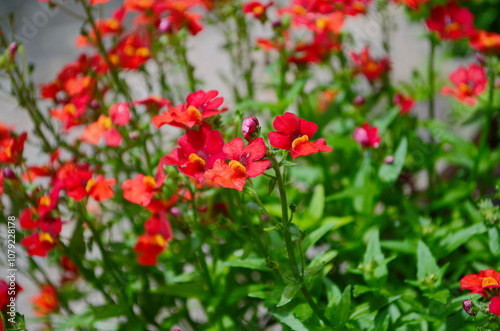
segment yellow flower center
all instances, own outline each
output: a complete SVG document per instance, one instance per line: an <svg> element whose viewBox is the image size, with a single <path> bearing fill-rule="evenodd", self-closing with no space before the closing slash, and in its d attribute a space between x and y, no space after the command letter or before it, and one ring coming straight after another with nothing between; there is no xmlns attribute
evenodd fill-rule
<svg viewBox="0 0 500 331"><path fill-rule="evenodd" d="M328 23L328 18L324 16L322 16L316 20L316 25L319 29L324 30L326 27Z"/></svg>
<svg viewBox="0 0 500 331"><path fill-rule="evenodd" d="M296 149L296 147L305 143L309 141L309 139L307 135L304 135L300 137L295 139L292 143L292 149Z"/></svg>
<svg viewBox="0 0 500 331"><path fill-rule="evenodd" d="M202 115L199 110L195 107L193 106L189 106L187 109L188 114L192 117L195 117L197 121L201 121L202 119Z"/></svg>
<svg viewBox="0 0 500 331"><path fill-rule="evenodd" d="M150 243L160 247L164 247L166 244L166 242L162 235L158 234L156 234L152 239Z"/></svg>
<svg viewBox="0 0 500 331"><path fill-rule="evenodd" d="M492 277L485 277L482 282L482 287L488 286L491 285L499 285L497 281Z"/></svg>
<svg viewBox="0 0 500 331"><path fill-rule="evenodd" d="M235 160L231 160L229 163L229 167L236 172L243 173L241 174L246 174L246 167L241 164L240 162Z"/></svg>
<svg viewBox="0 0 500 331"><path fill-rule="evenodd" d="M51 201L50 197L48 196L42 196L40 199L39 204L42 206L46 207L50 205Z"/></svg>
<svg viewBox="0 0 500 331"><path fill-rule="evenodd" d="M101 115L98 120L98 123L100 127L104 130L109 130L112 126L112 122L109 116Z"/></svg>
<svg viewBox="0 0 500 331"><path fill-rule="evenodd" d="M206 163L204 159L201 158L201 157L194 153L191 153L188 158L188 162L190 163L194 163L203 167L204 167Z"/></svg>
<svg viewBox="0 0 500 331"><path fill-rule="evenodd" d="M86 185L86 192L89 192L92 188L93 187L95 186L96 182L93 178L89 179Z"/></svg>
<svg viewBox="0 0 500 331"><path fill-rule="evenodd" d="M146 47L140 47L135 50L135 55L141 57L148 57L150 54L150 52L148 48Z"/></svg>
<svg viewBox="0 0 500 331"><path fill-rule="evenodd" d="M143 179L143 183L147 186L151 187L155 187L156 185L156 181L153 177L149 176L145 176Z"/></svg>
<svg viewBox="0 0 500 331"><path fill-rule="evenodd" d="M75 105L71 103L69 103L65 105L64 108L65 111L70 114L74 114L76 111L77 110Z"/></svg>
<svg viewBox="0 0 500 331"><path fill-rule="evenodd" d="M49 233L41 233L40 235L39 233L39 238L40 242L48 244L52 244L54 243L54 239L52 237Z"/></svg>
<svg viewBox="0 0 500 331"><path fill-rule="evenodd" d="M252 10L253 13L257 16L259 16L263 14L265 10L263 6L255 6Z"/></svg>
<svg viewBox="0 0 500 331"><path fill-rule="evenodd" d="M448 33L459 30L460 28L460 24L457 22L451 22L453 23L446 24L445 27L445 31Z"/></svg>

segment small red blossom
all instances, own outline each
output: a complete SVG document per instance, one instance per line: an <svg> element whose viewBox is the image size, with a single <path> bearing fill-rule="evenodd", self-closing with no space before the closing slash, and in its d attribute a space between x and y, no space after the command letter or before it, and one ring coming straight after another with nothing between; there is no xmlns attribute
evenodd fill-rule
<svg viewBox="0 0 500 331"><path fill-rule="evenodd" d="M490 303L489 306L489 311L493 314L499 316L500 316L500 296L496 296L492 298Z"/></svg>
<svg viewBox="0 0 500 331"><path fill-rule="evenodd" d="M243 12L251 15L262 22L265 22L267 18L266 12L268 8L274 4L274 2L269 2L268 4L264 4L259 1L251 1L249 2L244 4L243 7Z"/></svg>
<svg viewBox="0 0 500 331"><path fill-rule="evenodd" d="M78 271L78 267L72 262L68 256L64 255L62 255L60 259L60 264L63 270L63 274L61 280L62 283L65 283L75 281L78 277L79 276Z"/></svg>
<svg viewBox="0 0 500 331"><path fill-rule="evenodd" d="M403 94L399 92L394 95L393 102L399 107L400 111L401 114L405 114L409 113L414 106L415 105L415 101L409 96L403 95Z"/></svg>
<svg viewBox="0 0 500 331"><path fill-rule="evenodd" d="M458 6L457 2L452 1L445 5L438 5L432 8L430 15L427 19L426 22L428 29L437 33L442 40L455 40L472 36L475 32L474 22L474 16L467 8Z"/></svg>
<svg viewBox="0 0 500 331"><path fill-rule="evenodd" d="M220 113L227 109L218 109L222 104L224 100L222 97L217 97L218 93L217 91L213 90L206 92L200 89L199 91L189 94L186 99L187 104L181 104L175 107L171 106L161 114L153 117L152 122L158 128L166 124L182 128L191 128L195 125L199 125L205 119Z"/></svg>
<svg viewBox="0 0 500 331"><path fill-rule="evenodd" d="M127 125L130 121L131 115L130 107L128 103L124 102L120 102L115 104L114 104L110 107L109 112L109 116L111 119L112 123L119 126L123 126Z"/></svg>
<svg viewBox="0 0 500 331"><path fill-rule="evenodd" d="M487 81L487 76L484 68L477 64L473 63L467 67L460 67L449 76L450 80L455 86L455 88L447 86L443 87L441 91L442 95L453 95L463 103L468 105L473 106L477 103L477 97L486 89Z"/></svg>
<svg viewBox="0 0 500 331"><path fill-rule="evenodd" d="M82 141L86 142L93 145L97 145L104 138L106 145L111 147L115 147L120 145L122 141L122 137L117 129L113 127L112 119L108 116L101 114L97 121L85 127L85 129L82 135Z"/></svg>
<svg viewBox="0 0 500 331"><path fill-rule="evenodd" d="M138 204L142 206L148 206L157 190L158 186L157 182L154 178L150 176L146 176L142 174L138 174L134 179L128 179L122 184L123 194L125 199L133 203Z"/></svg>
<svg viewBox="0 0 500 331"><path fill-rule="evenodd" d="M374 126L372 128L368 123L364 123L362 126L355 129L353 135L354 139L359 143L365 148L377 148L380 144L381 138L378 133L378 128Z"/></svg>
<svg viewBox="0 0 500 331"><path fill-rule="evenodd" d="M163 212L153 216L145 222L144 227L147 232L139 237L134 247L134 251L139 254L137 258L140 265L145 266L153 266L157 264L157 256L166 249L168 242L172 240L172 231L170 223L166 217L165 213Z"/></svg>
<svg viewBox="0 0 500 331"><path fill-rule="evenodd" d="M31 256L35 256L46 257L49 251L53 249L56 245L56 239L49 233L40 233L36 232L26 237L21 240L21 244L26 248L27 253Z"/></svg>
<svg viewBox="0 0 500 331"><path fill-rule="evenodd" d="M262 160L265 156L267 149L265 144L263 138L257 138L250 143L244 149L244 141L240 138L236 138L224 145L223 150L226 155L230 160L229 165L222 159L216 160L212 169L206 171L204 176L212 182L223 187L236 189L242 191L248 177L257 177L267 170L270 164L270 160Z"/></svg>
<svg viewBox="0 0 500 331"><path fill-rule="evenodd" d="M56 188L60 186L63 189L65 189L68 196L77 201L80 201L87 196L86 186L88 181L92 176L92 174L88 169L88 165L80 165L69 162L60 167L57 172L56 176L56 180L59 185L55 185ZM50 199L53 199L52 195Z"/></svg>
<svg viewBox="0 0 500 331"><path fill-rule="evenodd" d="M25 208L21 213L19 217L19 224L21 228L21 229L28 230L36 230L37 226L37 223L35 219L34 221L33 209L31 208Z"/></svg>
<svg viewBox="0 0 500 331"><path fill-rule="evenodd" d="M13 133L0 123L0 131L7 130L8 134L6 137L4 132L0 136L0 163L17 164L21 161L24 148L24 144L27 137L27 133L25 132L18 136L14 135Z"/></svg>
<svg viewBox="0 0 500 331"><path fill-rule="evenodd" d="M277 116L273 122L273 126L276 131L272 131L268 135L271 145L280 149L290 150L292 158L313 154L319 152L327 152L332 151L331 147L326 146L326 141L322 138L314 142L310 141L317 130L317 125L304 119L300 119L293 113L286 112L283 116Z"/></svg>
<svg viewBox="0 0 500 331"><path fill-rule="evenodd" d="M485 269L487 270L482 270L477 274L470 274L463 277L460 281L460 286L461 290L470 290L474 293L480 294L482 296L487 299L493 296L498 295L498 288L500 288L500 273L492 269Z"/></svg>
<svg viewBox="0 0 500 331"><path fill-rule="evenodd" d="M41 292L36 296L32 298L32 302L34 306L34 314L39 317L43 317L48 315L57 310L59 306L59 301L56 290L50 285L46 284L41 288Z"/></svg>
<svg viewBox="0 0 500 331"><path fill-rule="evenodd" d="M429 0L394 0L395 3L400 3L404 4L413 10L418 10L421 4L431 1Z"/></svg>
<svg viewBox="0 0 500 331"><path fill-rule="evenodd" d="M360 53L351 52L350 55L354 65L353 69L355 74L362 74L371 82L372 82L378 79L385 73L390 69L389 58L385 57L379 60L372 58L370 51L368 47L364 47L364 48Z"/></svg>
<svg viewBox="0 0 500 331"><path fill-rule="evenodd" d="M118 44L115 49L110 52L110 58L113 65L124 69L137 70L151 58L150 44L143 38L137 34L131 34L124 37Z"/></svg>
<svg viewBox="0 0 500 331"><path fill-rule="evenodd" d="M175 148L171 153L162 158L162 162L166 165L175 165L180 172L196 180L201 184L205 178L204 174L206 170L211 169L217 159L223 159L225 156L222 150L224 143L221 133L217 130L211 130L210 125L204 123L199 130L190 130L178 139L179 148Z"/></svg>
<svg viewBox="0 0 500 331"><path fill-rule="evenodd" d="M112 188L116 183L116 179L105 179L103 175L99 174L94 180L93 178L89 179L86 186L86 190L91 197L100 202L106 200L110 199L115 194Z"/></svg>
<svg viewBox="0 0 500 331"><path fill-rule="evenodd" d="M490 32L482 30L478 30L469 40L471 46L474 50L485 53L496 53L500 52L500 34L495 32Z"/></svg>

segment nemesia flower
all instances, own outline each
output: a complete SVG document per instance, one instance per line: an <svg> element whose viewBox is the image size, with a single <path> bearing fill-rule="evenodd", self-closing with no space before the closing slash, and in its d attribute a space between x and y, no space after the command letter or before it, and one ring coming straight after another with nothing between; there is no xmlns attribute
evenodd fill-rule
<svg viewBox="0 0 500 331"><path fill-rule="evenodd" d="M224 143L221 133L216 130L211 130L210 125L204 122L199 130L190 130L178 139L179 148L175 148L171 153L163 157L162 161L166 165L176 165L179 171L187 176L197 180L199 183L203 183L205 170L211 169L217 159L224 159L225 156L222 150Z"/></svg>
<svg viewBox="0 0 500 331"><path fill-rule="evenodd" d="M88 181L92 176L92 174L88 169L88 165L76 164L69 162L59 168L56 175L56 182L59 183L53 186L60 187L65 190L67 195L76 201L80 201L87 196L86 186Z"/></svg>
<svg viewBox="0 0 500 331"><path fill-rule="evenodd" d="M114 104L110 107L109 112L109 116L111 119L112 123L113 123L119 126L124 126L128 124L130 120L131 116L131 113L129 104L125 102L121 102Z"/></svg>
<svg viewBox="0 0 500 331"><path fill-rule="evenodd" d="M49 233L41 233L35 232L28 236L27 236L21 240L21 245L24 246L29 256L35 256L46 257L49 251L53 249L56 245L55 238Z"/></svg>
<svg viewBox="0 0 500 331"><path fill-rule="evenodd" d="M60 259L60 264L63 270L63 274L61 280L62 283L65 283L75 281L78 277L79 276L78 272L78 268L70 259L67 255L62 255Z"/></svg>
<svg viewBox="0 0 500 331"><path fill-rule="evenodd" d="M21 213L19 217L19 224L21 228L21 229L28 230L36 230L37 226L37 222L34 220L33 216L33 209L31 208L25 208Z"/></svg>
<svg viewBox="0 0 500 331"><path fill-rule="evenodd" d="M487 83L487 76L484 68L477 64L473 63L467 67L460 66L458 69L451 73L449 77L451 81L455 86L455 88L447 86L443 87L441 91L442 95L454 95L459 100L467 105L474 106L477 102L477 97L486 89Z"/></svg>
<svg viewBox="0 0 500 331"><path fill-rule="evenodd" d="M227 109L218 109L225 100L221 97L216 97L219 93L213 89L207 92L200 90L199 91L189 94L186 99L187 104L181 104L176 107L171 106L160 115L154 116L152 120L153 124L158 128L166 124L182 128L191 128L195 125L199 125L205 119L220 113Z"/></svg>
<svg viewBox="0 0 500 331"><path fill-rule="evenodd" d="M243 12L247 14L250 14L255 18L261 21L261 22L265 22L267 18L266 12L268 8L274 4L272 1L267 4L264 4L259 1L252 1L245 3L243 6Z"/></svg>
<svg viewBox="0 0 500 331"><path fill-rule="evenodd" d="M144 227L147 233L140 235L134 247L133 251L139 254L137 258L140 265L145 266L153 266L157 264L157 256L166 249L168 242L172 240L172 231L170 223L166 217L165 213L163 212L153 216L145 222Z"/></svg>
<svg viewBox="0 0 500 331"><path fill-rule="evenodd" d="M404 4L413 10L418 10L421 4L431 1L429 0L394 0L395 3L400 3Z"/></svg>
<svg viewBox="0 0 500 331"><path fill-rule="evenodd" d="M399 107L400 111L401 114L405 114L409 113L412 108L414 107L415 103L415 102L410 96L402 95L404 94L398 92L394 95L393 102Z"/></svg>
<svg viewBox="0 0 500 331"><path fill-rule="evenodd" d="M314 142L310 141L317 130L317 125L304 119L300 119L293 113L286 112L284 115L276 117L273 122L273 128L277 131L273 131L268 134L271 146L281 149L290 150L292 158L313 154L319 152L327 152L332 151L331 147L326 146L326 141L322 138L321 138Z"/></svg>
<svg viewBox="0 0 500 331"><path fill-rule="evenodd" d="M93 145L96 145L104 138L106 145L111 147L115 147L120 145L122 141L122 138L119 132L116 128L113 128L113 123L111 118L105 115L101 114L97 121L85 127L84 131L82 135L82 141L86 142Z"/></svg>
<svg viewBox="0 0 500 331"><path fill-rule="evenodd" d="M46 283L41 289L40 293L31 300L34 306L34 314L39 317L43 317L48 315L57 310L59 306L59 301L56 290L50 285Z"/></svg>
<svg viewBox="0 0 500 331"><path fill-rule="evenodd" d="M335 89L327 89L323 91L322 91L320 95L320 99L318 105L318 112L320 113L324 113L332 103L339 92L339 90Z"/></svg>
<svg viewBox="0 0 500 331"><path fill-rule="evenodd" d="M147 111L153 113L158 113L159 109L163 108L164 106L168 106L173 105L171 101L165 98L159 96L153 95L143 99L133 101L133 105L143 105L145 106Z"/></svg>
<svg viewBox="0 0 500 331"><path fill-rule="evenodd" d="M139 174L133 179L128 179L122 184L123 194L125 199L133 203L145 206L149 205L154 195L157 191L158 185L154 177Z"/></svg>
<svg viewBox="0 0 500 331"><path fill-rule="evenodd" d="M242 191L246 182L246 178L251 177L257 177L266 171L270 164L270 160L262 160L265 156L267 149L265 144L263 138L259 137L244 147L244 141L240 138L236 138L224 145L223 150L226 155L230 160L229 165L222 159L216 160L212 169L206 171L204 176L212 182L223 187L236 189Z"/></svg>
<svg viewBox="0 0 500 331"><path fill-rule="evenodd" d="M489 311L493 314L499 316L500 316L500 296L496 296L492 298L490 303L489 306Z"/></svg>
<svg viewBox="0 0 500 331"><path fill-rule="evenodd" d="M354 65L354 74L362 73L371 83L381 77L383 73L387 72L390 68L389 58L385 57L379 60L375 60L375 59L371 57L369 48L366 45L360 53L351 52L350 55Z"/></svg>
<svg viewBox="0 0 500 331"><path fill-rule="evenodd" d="M452 1L445 5L438 5L432 8L430 15L427 19L426 22L428 29L437 33L442 40L455 40L472 36L475 32L475 28L473 23L474 17L472 13L467 8L458 6L457 2Z"/></svg>
<svg viewBox="0 0 500 331"><path fill-rule="evenodd" d="M364 123L362 126L355 129L353 135L354 139L359 143L365 148L378 148L379 144L380 144L381 138L378 134L378 127L371 127L368 123Z"/></svg>
<svg viewBox="0 0 500 331"><path fill-rule="evenodd" d="M125 8L121 7L114 11L112 17L96 20L95 24L97 31L93 30L89 31L86 35L80 35L76 40L76 45L82 47L80 46L85 46L96 45L96 39L98 34L101 39L108 36L116 36L123 32L123 27L122 22L124 18L125 14Z"/></svg>
<svg viewBox="0 0 500 331"><path fill-rule="evenodd" d="M465 276L461 278L460 282L460 286L461 290L472 290L471 294L474 293L480 294L482 296L487 299L492 297L498 295L500 286L500 273L492 269L485 269L487 270L482 270L477 274L470 274Z"/></svg>
<svg viewBox="0 0 500 331"><path fill-rule="evenodd" d="M474 50L485 53L496 53L500 52L500 34L495 32L490 32L483 30L478 30L469 40L470 45Z"/></svg>
<svg viewBox="0 0 500 331"><path fill-rule="evenodd" d="M15 284L14 295L10 295L12 294L11 290L9 290L10 286L10 284L5 281L6 280L0 279L0 311L4 310L4 309L9 303L11 299L9 298L17 296L19 292L23 291L22 287L16 283ZM4 331L1 327L0 330ZM11 294L8 293L11 292Z"/></svg>
<svg viewBox="0 0 500 331"><path fill-rule="evenodd" d="M27 139L27 133L25 132L18 136L15 136L12 132L8 131L8 136L2 138L0 135L0 163L16 164L20 162L22 158L22 152L23 154L25 140ZM0 123L0 130L9 130L4 127L2 123Z"/></svg>
<svg viewBox="0 0 500 331"><path fill-rule="evenodd" d="M87 193L98 202L110 199L114 194L112 187L116 184L116 180L111 178L112 179L105 179L103 175L99 174L96 179L90 178L87 183L86 188Z"/></svg>
<svg viewBox="0 0 500 331"><path fill-rule="evenodd" d="M322 63L328 60L332 53L332 52L341 50L341 44L338 38L338 36L330 33L321 33L315 35L313 39L310 43L298 43L295 47L294 52L295 54L289 57L287 61L291 63L301 64L312 63Z"/></svg>
<svg viewBox="0 0 500 331"><path fill-rule="evenodd" d="M142 38L137 34L130 34L122 39L114 49L110 51L110 58L113 65L124 69L137 70L151 58L151 52L149 43L143 38Z"/></svg>

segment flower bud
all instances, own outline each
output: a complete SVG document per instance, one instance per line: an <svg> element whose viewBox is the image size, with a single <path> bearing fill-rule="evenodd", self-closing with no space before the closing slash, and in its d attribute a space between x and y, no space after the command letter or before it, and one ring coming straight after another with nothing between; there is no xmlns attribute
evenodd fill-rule
<svg viewBox="0 0 500 331"><path fill-rule="evenodd" d="M462 304L463 308L467 314L468 314L471 316L476 316L477 314L477 313L474 309L474 307L471 300L469 299L467 299L462 302Z"/></svg>
<svg viewBox="0 0 500 331"><path fill-rule="evenodd" d="M282 23L281 20L276 20L272 22L272 27L275 29L281 28L282 27Z"/></svg>
<svg viewBox="0 0 500 331"><path fill-rule="evenodd" d="M96 109L100 107L100 103L96 100L92 100L90 103L90 106L92 109Z"/></svg>
<svg viewBox="0 0 500 331"><path fill-rule="evenodd" d="M364 97L363 97L359 95L355 97L353 101L354 105L358 106L364 104L365 102L365 101Z"/></svg>
<svg viewBox="0 0 500 331"><path fill-rule="evenodd" d="M485 60L483 54L479 53L476 53L475 55L476 59L481 66L484 66L485 64Z"/></svg>
<svg viewBox="0 0 500 331"><path fill-rule="evenodd" d="M14 58L17 52L18 48L18 46L17 42L12 42L9 46L9 54L12 60Z"/></svg>
<svg viewBox="0 0 500 331"><path fill-rule="evenodd" d="M246 141L250 142L253 141L257 136L260 129L259 122L257 118L253 116L246 118L243 120L242 127L242 132Z"/></svg>
<svg viewBox="0 0 500 331"><path fill-rule="evenodd" d="M172 31L172 26L170 22L167 18L162 18L164 19L161 19L159 24L158 27L158 31L162 33L171 33Z"/></svg>
<svg viewBox="0 0 500 331"><path fill-rule="evenodd" d="M393 164L394 161L394 157L392 156L388 156L384 159L384 163L387 164Z"/></svg>
<svg viewBox="0 0 500 331"><path fill-rule="evenodd" d="M15 179L16 177L16 176L13 170L7 167L5 168L3 168L2 172L4 177L10 179Z"/></svg>

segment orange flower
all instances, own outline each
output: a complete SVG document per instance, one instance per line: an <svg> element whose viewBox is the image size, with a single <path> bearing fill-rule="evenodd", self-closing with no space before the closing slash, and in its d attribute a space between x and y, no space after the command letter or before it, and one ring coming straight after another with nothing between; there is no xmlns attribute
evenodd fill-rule
<svg viewBox="0 0 500 331"><path fill-rule="evenodd" d="M500 52L500 34L493 32L489 32L482 30L478 30L476 34L470 38L470 46L475 50L486 53L493 52Z"/></svg>
<svg viewBox="0 0 500 331"><path fill-rule="evenodd" d="M459 100L467 105L474 106L477 102L477 97L486 89L487 81L487 76L485 70L479 64L474 63L467 67L460 67L449 76L450 80L455 86L455 88L447 86L443 87L441 91L442 95L454 95Z"/></svg>
<svg viewBox="0 0 500 331"><path fill-rule="evenodd" d="M158 186L157 181L153 177L149 176L144 176L143 174L139 174L133 179L129 179L125 181L122 185L123 193L124 198L130 202L144 206L148 206L157 190Z"/></svg>
<svg viewBox="0 0 500 331"><path fill-rule="evenodd" d="M34 306L34 314L39 317L43 317L48 315L58 309L59 305L59 300L57 296L57 293L54 288L50 285L47 284L42 287L41 291L38 296L32 298L32 302Z"/></svg>
<svg viewBox="0 0 500 331"><path fill-rule="evenodd" d="M116 179L105 179L103 175L99 174L95 180L93 178L89 179L86 186L86 190L92 198L93 198L97 201L103 201L111 198L114 194L112 187L116 183Z"/></svg>

